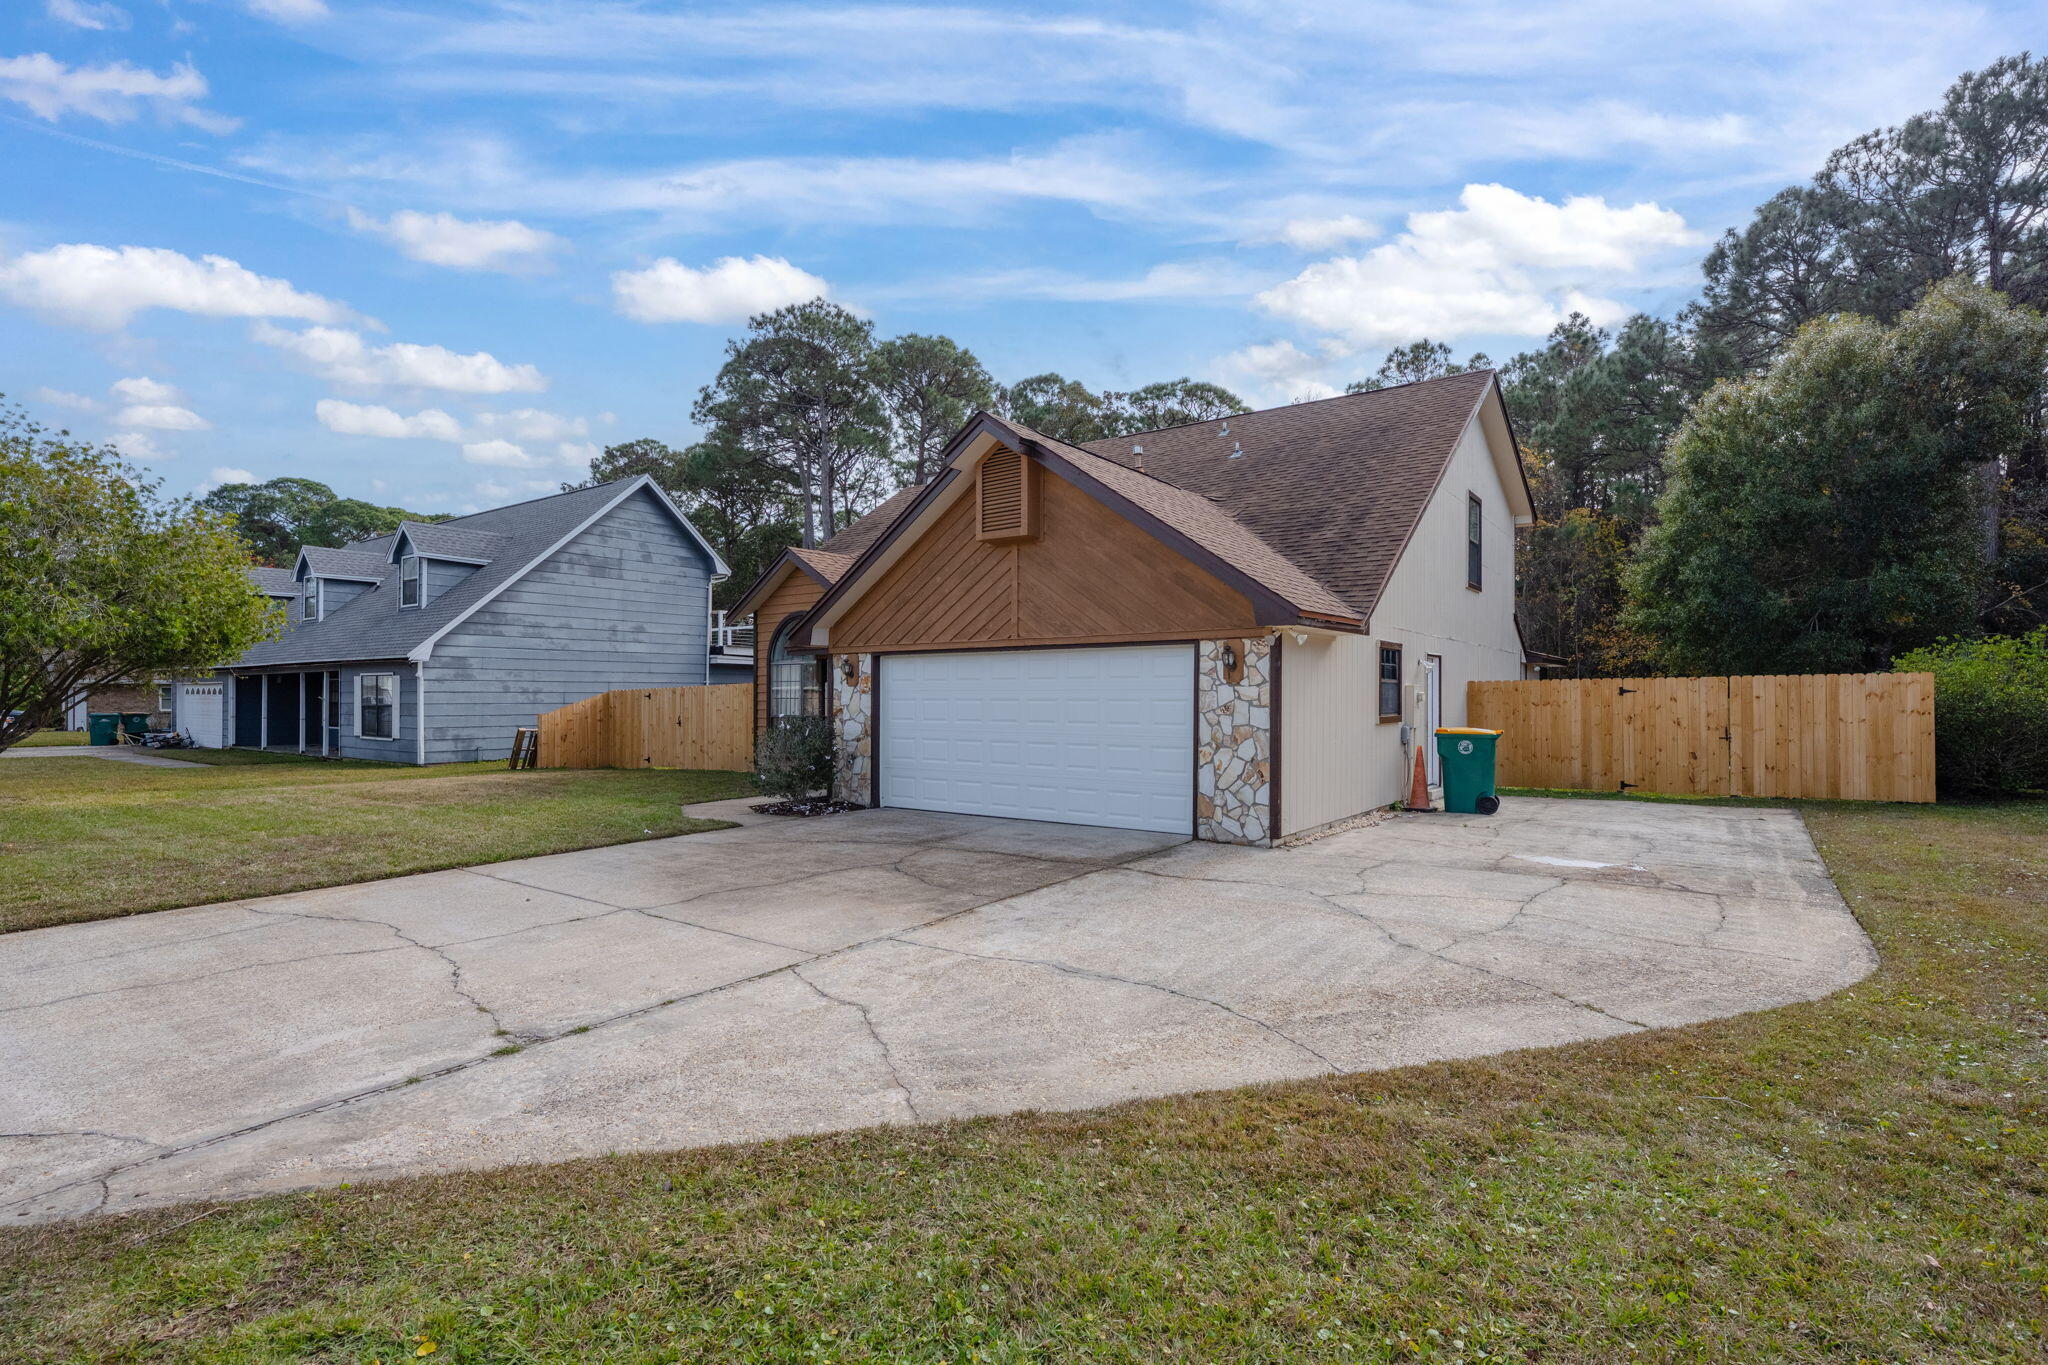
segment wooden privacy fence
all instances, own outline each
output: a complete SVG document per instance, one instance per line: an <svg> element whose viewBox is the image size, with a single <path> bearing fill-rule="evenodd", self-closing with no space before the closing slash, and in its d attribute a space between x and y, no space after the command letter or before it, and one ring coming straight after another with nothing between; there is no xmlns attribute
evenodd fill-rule
<svg viewBox="0 0 2048 1365"><path fill-rule="evenodd" d="M1696 794L1931 802L1935 799L1934 676L1923 673L1469 682L1468 724L1500 730L1497 777L1501 785Z"/></svg>
<svg viewBox="0 0 2048 1365"><path fill-rule="evenodd" d="M540 715L537 766L544 768L672 768L746 770L752 767L752 688L741 684L609 691Z"/></svg>

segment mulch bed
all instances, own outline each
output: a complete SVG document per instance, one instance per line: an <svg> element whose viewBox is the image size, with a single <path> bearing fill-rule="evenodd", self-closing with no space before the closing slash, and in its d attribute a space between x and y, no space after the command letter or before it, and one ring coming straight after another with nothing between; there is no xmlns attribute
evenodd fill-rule
<svg viewBox="0 0 2048 1365"><path fill-rule="evenodd" d="M864 809L860 804L820 798L808 798L803 800L771 802L753 805L750 810L762 814L804 817L842 813Z"/></svg>

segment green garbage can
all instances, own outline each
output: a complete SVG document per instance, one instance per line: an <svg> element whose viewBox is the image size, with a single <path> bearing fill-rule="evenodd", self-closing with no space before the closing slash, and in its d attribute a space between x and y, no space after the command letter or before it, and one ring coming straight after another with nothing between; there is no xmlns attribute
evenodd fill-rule
<svg viewBox="0 0 2048 1365"><path fill-rule="evenodd" d="M140 736L147 733L152 716L148 713L123 713L121 720L121 729L131 736Z"/></svg>
<svg viewBox="0 0 2048 1365"><path fill-rule="evenodd" d="M122 718L119 713L88 713L88 741L91 746L112 745L116 743Z"/></svg>
<svg viewBox="0 0 2048 1365"><path fill-rule="evenodd" d="M1495 776L1496 745L1500 731L1463 727L1447 727L1436 730L1436 742L1443 776L1444 806L1446 812L1492 814L1499 808Z"/></svg>

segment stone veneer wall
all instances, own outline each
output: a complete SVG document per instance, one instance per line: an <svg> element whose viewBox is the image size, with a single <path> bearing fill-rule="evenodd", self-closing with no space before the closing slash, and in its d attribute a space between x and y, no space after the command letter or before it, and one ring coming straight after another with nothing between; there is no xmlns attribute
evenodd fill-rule
<svg viewBox="0 0 2048 1365"><path fill-rule="evenodd" d="M1265 639L1200 641L1197 672L1197 838L1217 842L1260 845L1271 843L1271 683L1272 641ZM1226 681L1221 655L1225 643L1242 651L1243 674L1235 685Z"/></svg>
<svg viewBox="0 0 2048 1365"><path fill-rule="evenodd" d="M872 794L871 779L874 764L872 710L873 655L833 656L830 661L830 676L834 699L834 723L838 747L832 796L839 801L866 806ZM856 663L856 675L850 683L842 670L849 657Z"/></svg>

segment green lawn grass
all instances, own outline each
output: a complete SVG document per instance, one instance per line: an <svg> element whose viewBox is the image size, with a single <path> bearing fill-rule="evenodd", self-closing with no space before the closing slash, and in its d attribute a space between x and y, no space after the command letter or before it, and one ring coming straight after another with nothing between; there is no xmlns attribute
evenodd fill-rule
<svg viewBox="0 0 2048 1365"><path fill-rule="evenodd" d="M86 743L87 735L85 731L40 730L31 733L17 743L16 747L62 747L81 746Z"/></svg>
<svg viewBox="0 0 2048 1365"><path fill-rule="evenodd" d="M22 759L0 763L0 932L489 862L723 827L719 822L683 818L680 804L743 795L751 789L744 775L728 772L567 770L509 772L501 761L422 768L363 761L331 761L236 750L166 751L208 766L181 770L76 758Z"/></svg>
<svg viewBox="0 0 2048 1365"><path fill-rule="evenodd" d="M2039 1362L2048 1330L2048 1140L2042 1078L2048 1019L2048 803L1966 807L1811 806L1806 816L1830 868L1883 954L1876 976L1828 1000L1704 1025L1458 1063L1133 1104L1082 1114L1001 1118L394 1182L0 1233L0 1357L11 1361L370 1362L431 1358L468 1362L882 1361Z"/></svg>

